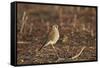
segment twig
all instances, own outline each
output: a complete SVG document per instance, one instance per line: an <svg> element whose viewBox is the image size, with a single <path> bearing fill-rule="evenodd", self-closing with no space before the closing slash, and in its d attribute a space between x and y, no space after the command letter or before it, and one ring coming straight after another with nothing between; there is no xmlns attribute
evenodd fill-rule
<svg viewBox="0 0 100 68"><path fill-rule="evenodd" d="M86 46L82 47L81 51L77 54L70 59L74 59L80 56L83 51L86 47L84 47Z"/></svg>
<svg viewBox="0 0 100 68"><path fill-rule="evenodd" d="M77 12L79 13L81 9L80 7L77 7Z"/></svg>
<svg viewBox="0 0 100 68"><path fill-rule="evenodd" d="M62 19L63 15L62 11L63 11L61 7L59 10L59 17L60 23L63 23L63 17Z"/></svg>
<svg viewBox="0 0 100 68"><path fill-rule="evenodd" d="M32 34L32 31L33 27L32 29L33 25L31 22L29 33Z"/></svg>
<svg viewBox="0 0 100 68"><path fill-rule="evenodd" d="M25 10L22 17L22 23L20 31L21 34L23 32L24 26L28 18L26 15L26 14Z"/></svg>
<svg viewBox="0 0 100 68"><path fill-rule="evenodd" d="M61 25L62 27L63 19L63 9L61 7L57 6L55 6L55 9L59 16L60 27ZM59 11L59 12L58 13L58 11Z"/></svg>
<svg viewBox="0 0 100 68"><path fill-rule="evenodd" d="M19 41L16 43L21 44L30 44L32 42L24 41Z"/></svg>
<svg viewBox="0 0 100 68"><path fill-rule="evenodd" d="M77 14L74 14L73 22L72 25L74 28L75 30L77 23Z"/></svg>
<svg viewBox="0 0 100 68"><path fill-rule="evenodd" d="M49 21L46 23L47 33L51 30L48 30L51 28L49 27L50 25Z"/></svg>

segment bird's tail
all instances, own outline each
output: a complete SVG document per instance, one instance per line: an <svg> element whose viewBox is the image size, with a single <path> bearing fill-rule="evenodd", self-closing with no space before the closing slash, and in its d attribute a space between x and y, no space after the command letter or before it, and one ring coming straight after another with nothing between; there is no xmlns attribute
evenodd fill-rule
<svg viewBox="0 0 100 68"><path fill-rule="evenodd" d="M39 50L37 51L39 51L44 47L49 45L51 43L49 42L41 46Z"/></svg>

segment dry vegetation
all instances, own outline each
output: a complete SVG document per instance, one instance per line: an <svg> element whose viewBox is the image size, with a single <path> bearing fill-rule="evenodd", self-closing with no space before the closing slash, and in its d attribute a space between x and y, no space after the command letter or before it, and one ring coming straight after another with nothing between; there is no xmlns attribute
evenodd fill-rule
<svg viewBox="0 0 100 68"><path fill-rule="evenodd" d="M79 61L85 61L96 60L96 8L90 7L86 7L62 6L43 5L26 4L18 4L17 9L17 64L33 64L50 63L66 62ZM37 52L37 51L44 43L47 37L49 30L50 32L51 26L54 24L58 24L59 28L60 35L60 39L58 41L55 45L57 52L61 58L63 58L62 60L58 60L58 59L54 51L51 46L44 47L40 52Z"/></svg>

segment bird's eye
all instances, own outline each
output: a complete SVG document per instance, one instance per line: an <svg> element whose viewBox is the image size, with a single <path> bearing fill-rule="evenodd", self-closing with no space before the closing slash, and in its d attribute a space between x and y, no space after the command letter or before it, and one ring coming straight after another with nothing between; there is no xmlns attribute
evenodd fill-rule
<svg viewBox="0 0 100 68"><path fill-rule="evenodd" d="M56 28L58 28L58 25L56 25Z"/></svg>

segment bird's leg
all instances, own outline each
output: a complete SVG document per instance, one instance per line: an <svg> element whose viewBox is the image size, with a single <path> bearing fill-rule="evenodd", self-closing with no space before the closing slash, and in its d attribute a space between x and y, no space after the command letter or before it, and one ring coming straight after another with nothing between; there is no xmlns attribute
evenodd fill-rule
<svg viewBox="0 0 100 68"><path fill-rule="evenodd" d="M52 47L54 50L58 58L60 58L54 46L52 44Z"/></svg>

